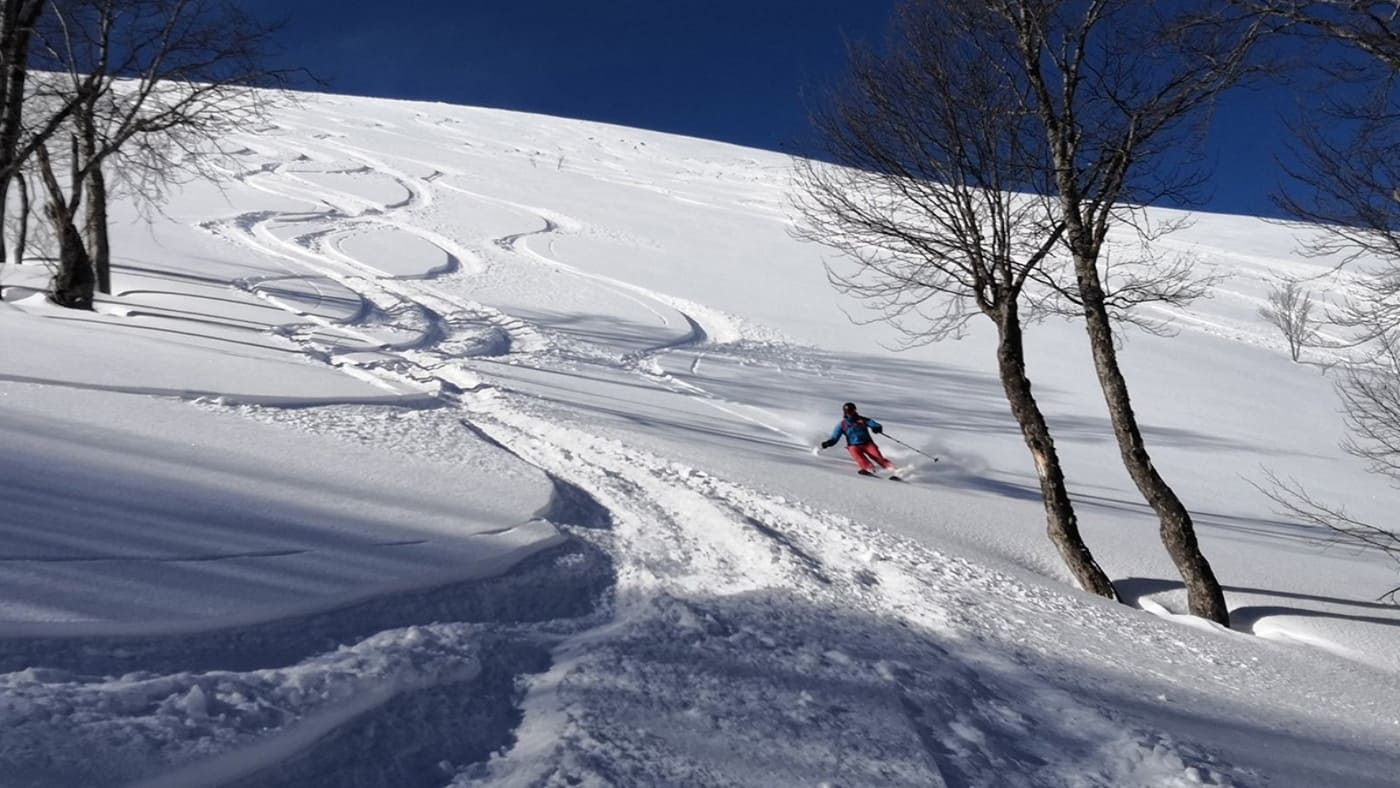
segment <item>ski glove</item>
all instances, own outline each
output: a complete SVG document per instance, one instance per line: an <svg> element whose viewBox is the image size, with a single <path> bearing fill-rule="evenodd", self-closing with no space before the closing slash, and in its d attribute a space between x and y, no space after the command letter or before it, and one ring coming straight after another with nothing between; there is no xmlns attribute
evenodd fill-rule
<svg viewBox="0 0 1400 788"><path fill-rule="evenodd" d="M834 440L826 440L821 443L821 448L824 449L829 448L834 445L838 441Z"/></svg>
<svg viewBox="0 0 1400 788"><path fill-rule="evenodd" d="M882 426L872 426L871 431L876 434L882 434L883 430Z"/></svg>

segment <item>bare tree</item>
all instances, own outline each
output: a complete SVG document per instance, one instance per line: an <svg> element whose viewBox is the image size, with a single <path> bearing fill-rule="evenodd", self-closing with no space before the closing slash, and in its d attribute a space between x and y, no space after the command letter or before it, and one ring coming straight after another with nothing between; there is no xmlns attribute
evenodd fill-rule
<svg viewBox="0 0 1400 788"><path fill-rule="evenodd" d="M90 308L94 290L110 293L110 252L107 234L107 162L120 158L127 177L151 176L137 195L154 199L161 181L198 164L201 148L213 147L222 133L246 124L263 113L272 94L260 89L283 86L291 71L269 67L264 58L273 28L258 22L230 0L50 0L50 13L39 31L44 64L59 74L73 100L71 114L63 128L68 145L44 147L38 160L47 198L46 214L54 225L61 253L51 295L59 305ZM67 182L56 175L61 163L67 165ZM70 270L75 266L92 268L92 272Z"/></svg>
<svg viewBox="0 0 1400 788"><path fill-rule="evenodd" d="M1228 611L1220 586L1199 547L1189 511L1152 463L1117 358L1112 314L1099 267L1109 231L1116 226L1136 226L1141 213L1133 207L1168 198L1189 199L1202 176L1166 160L1203 149L1199 142L1212 100L1243 77L1261 26L1255 16L1210 2L1144 2L1140 0L992 0L988 3L1013 32L1018 58L1016 66L1030 84L1031 102L1045 137L1057 200L1065 223L1064 244L1074 264L1077 291L1097 373L1126 470L1159 520L1161 537L1185 583L1191 613L1227 625Z"/></svg>
<svg viewBox="0 0 1400 788"><path fill-rule="evenodd" d="M1342 444L1345 451L1366 463L1369 471L1400 484L1400 329L1393 325L1377 334L1372 343L1374 352L1368 362L1347 367L1337 383L1348 433ZM1272 498L1284 506L1285 512L1307 522L1328 528L1342 540L1381 551L1400 564L1400 532L1355 518L1341 505L1327 504L1313 498L1296 482L1285 488L1274 479ZM1399 586L1381 595L1395 601Z"/></svg>
<svg viewBox="0 0 1400 788"><path fill-rule="evenodd" d="M845 262L828 265L828 276L839 289L865 301L884 320L901 330L910 346L958 335L977 314L992 320L997 332L996 362L1003 391L1036 468L1050 537L1078 583L1086 591L1117 599L1115 589L1082 540L1050 429L1033 394L1023 348L1023 322L1046 314L1048 293L1035 286L1065 228L1044 197L1049 175L1036 165L1044 145L1033 116L1026 111L1025 80L1009 79L1005 69L1007 44L980 3L947 2L912 3L902 9L887 54L853 50L849 82L813 118L825 162L797 159L793 199L800 217L795 235L842 251Z"/></svg>
<svg viewBox="0 0 1400 788"><path fill-rule="evenodd" d="M71 105L61 104L41 122L27 129L23 121L27 112L32 111L32 103L36 97L29 92L30 53L35 25L48 5L48 0L0 0L0 117L0 216L3 216L11 182L36 147L49 137L66 118ZM0 220L0 264L7 259L4 222Z"/></svg>
<svg viewBox="0 0 1400 788"><path fill-rule="evenodd" d="M1298 362L1303 348L1311 343L1316 335L1318 324L1318 317L1313 311L1312 295L1296 279L1287 278L1270 289L1267 305L1259 309L1259 316L1278 329L1287 342L1292 361Z"/></svg>
<svg viewBox="0 0 1400 788"><path fill-rule="evenodd" d="M1371 0L1231 0L1272 20L1278 32L1310 45L1307 63L1319 89L1310 92L1321 98L1306 108L1305 115L1294 124L1296 143L1293 160L1284 166L1289 184L1273 196L1277 205L1293 218L1321 226L1324 231L1304 243L1302 251L1313 256L1339 255L1347 265L1362 259L1382 262L1368 271L1376 275L1357 284L1363 291L1336 313L1336 324L1353 332L1353 348L1378 340L1372 360L1386 367L1392 344L1385 335L1400 326L1400 185L1400 3Z"/></svg>
<svg viewBox="0 0 1400 788"><path fill-rule="evenodd" d="M1366 291L1366 296L1342 309L1336 325L1357 331L1349 346L1362 349L1360 357L1340 366L1341 372L1336 385L1346 426L1342 447L1348 453L1366 463L1367 471L1387 477L1394 483L1400 484L1400 327L1395 318L1395 306L1385 300L1370 301L1382 292L1395 292L1394 273L1383 276ZM1352 516L1344 504L1322 501L1309 492L1302 483L1291 479L1286 482L1269 471L1268 485L1258 487L1279 506L1281 513L1305 523L1326 528L1345 543L1379 550L1400 564L1400 532ZM1381 595L1396 603L1399 586Z"/></svg>
<svg viewBox="0 0 1400 788"><path fill-rule="evenodd" d="M1294 125L1297 139L1292 163L1287 166L1288 186L1275 195L1275 202L1291 217L1319 225L1325 231L1302 247L1306 254L1340 256L1346 266L1363 261L1370 277L1359 281L1360 292L1332 316L1332 322L1351 335L1344 343L1356 353L1337 383L1348 431L1342 447L1367 464L1369 470L1400 483L1400 3L1371 0L1231 0L1236 4L1267 15L1279 32L1311 46L1308 63L1321 88L1310 92L1320 97ZM1297 481L1285 483L1270 474L1271 489L1265 491L1288 515L1330 529L1342 540L1382 550L1400 562L1400 537L1392 530L1358 520L1342 506L1317 500Z"/></svg>
<svg viewBox="0 0 1400 788"><path fill-rule="evenodd" d="M19 153L21 124L28 71L28 55L34 24L45 5L45 0L5 0L0 6L0 68L4 69L0 76L0 217L3 217L9 185L17 166ZM0 264L6 260L3 223L0 221Z"/></svg>
<svg viewBox="0 0 1400 788"><path fill-rule="evenodd" d="M1064 249L1072 263L1072 286L1057 284L1057 273L1033 265L1025 278L1043 281L1071 301L1085 320L1095 366L1125 467L1159 520L1162 539L1184 580L1192 613L1226 625L1229 615L1220 586L1199 547L1189 512L1151 462L1117 359L1113 324L1138 303L1149 300L1177 302L1200 292L1183 271L1146 268L1117 293L1106 284L1106 243L1112 227L1133 226L1148 240L1157 232L1134 205L1190 197L1204 175L1179 162L1153 167L1172 155L1180 159L1197 150L1211 100L1245 74L1248 54L1261 30L1258 15L1204 2L1140 2L1136 0L989 0L968 10L953 2L911 2L905 15L926 15L922 36L932 41L954 34L967 43L957 55L983 69L981 81L956 71L944 96L927 91L918 95L935 119L944 102L953 108L962 136L940 129L933 145L898 128L875 133L851 122L851 139L862 145L891 139L909 154L882 157L834 157L853 168L897 176L867 189L876 195L824 204L828 214L851 217L844 225L872 228L847 241L843 250L886 279L863 293L896 314L929 317L930 292L944 294L921 269L906 274L878 265L884 252L889 260L950 257L916 230L933 199L903 202L921 182L1026 191L1046 197L1022 199L1042 210L1035 218L1002 210L946 223L960 255L998 258L980 251L988 225L1014 218L1017 234L1035 231ZM978 166L988 160L988 150L1007 156L995 181L913 168L920 156L942 144ZM966 304L956 300L931 316L957 326ZM985 285L977 273L951 275L952 283L975 291ZM874 95L869 102L877 112L889 112L893 101ZM897 78L917 85L918 68L911 68ZM1010 123L1018 130L1011 143L999 135Z"/></svg>
<svg viewBox="0 0 1400 788"><path fill-rule="evenodd" d="M29 162L37 147L47 142L70 117L81 96L75 91L55 91L55 82L45 79L33 80L36 26L45 19L52 6L52 0L0 0L0 216L3 214L12 181ZM7 259L6 226L0 221L0 263Z"/></svg>

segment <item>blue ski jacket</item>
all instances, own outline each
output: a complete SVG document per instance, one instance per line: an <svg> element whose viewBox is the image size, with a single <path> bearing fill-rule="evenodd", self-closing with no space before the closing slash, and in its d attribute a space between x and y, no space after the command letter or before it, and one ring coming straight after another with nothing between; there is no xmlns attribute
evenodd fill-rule
<svg viewBox="0 0 1400 788"><path fill-rule="evenodd" d="M833 430L830 436L830 441L835 441L840 437L845 436L848 445L858 445L873 442L870 431L871 428L877 428L882 427L876 420L861 416L851 419L843 418Z"/></svg>

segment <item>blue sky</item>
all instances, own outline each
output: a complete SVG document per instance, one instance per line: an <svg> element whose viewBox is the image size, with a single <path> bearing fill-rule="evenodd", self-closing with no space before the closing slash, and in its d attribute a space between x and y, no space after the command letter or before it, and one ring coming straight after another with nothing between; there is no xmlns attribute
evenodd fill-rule
<svg viewBox="0 0 1400 788"><path fill-rule="evenodd" d="M243 0L242 5L267 18L286 16L288 23L282 34L283 57L326 78L334 92L498 107L604 121L774 149L800 139L806 132L806 91L838 78L844 67L844 40L880 41L895 0L514 0L403 0L389 4L359 0ZM1275 160L1286 138L1278 108L1289 100L1277 90L1231 94L1216 116L1209 153L1217 160L1206 210L1235 213L1273 214L1266 194L1278 181Z"/></svg>

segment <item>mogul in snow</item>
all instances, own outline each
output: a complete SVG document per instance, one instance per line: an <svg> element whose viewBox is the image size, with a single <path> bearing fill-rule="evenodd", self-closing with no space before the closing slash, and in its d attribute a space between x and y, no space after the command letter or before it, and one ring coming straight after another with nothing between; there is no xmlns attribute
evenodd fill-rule
<svg viewBox="0 0 1400 788"><path fill-rule="evenodd" d="M829 439L821 443L821 448L825 449L835 445L843 435L846 439L848 451L857 463L860 475L874 476L872 462L890 471L895 465L883 455L872 437L872 433L881 435L883 428L877 421L860 415L855 404L847 401L843 406L843 417L833 430ZM890 476L891 479L898 480L898 476Z"/></svg>

